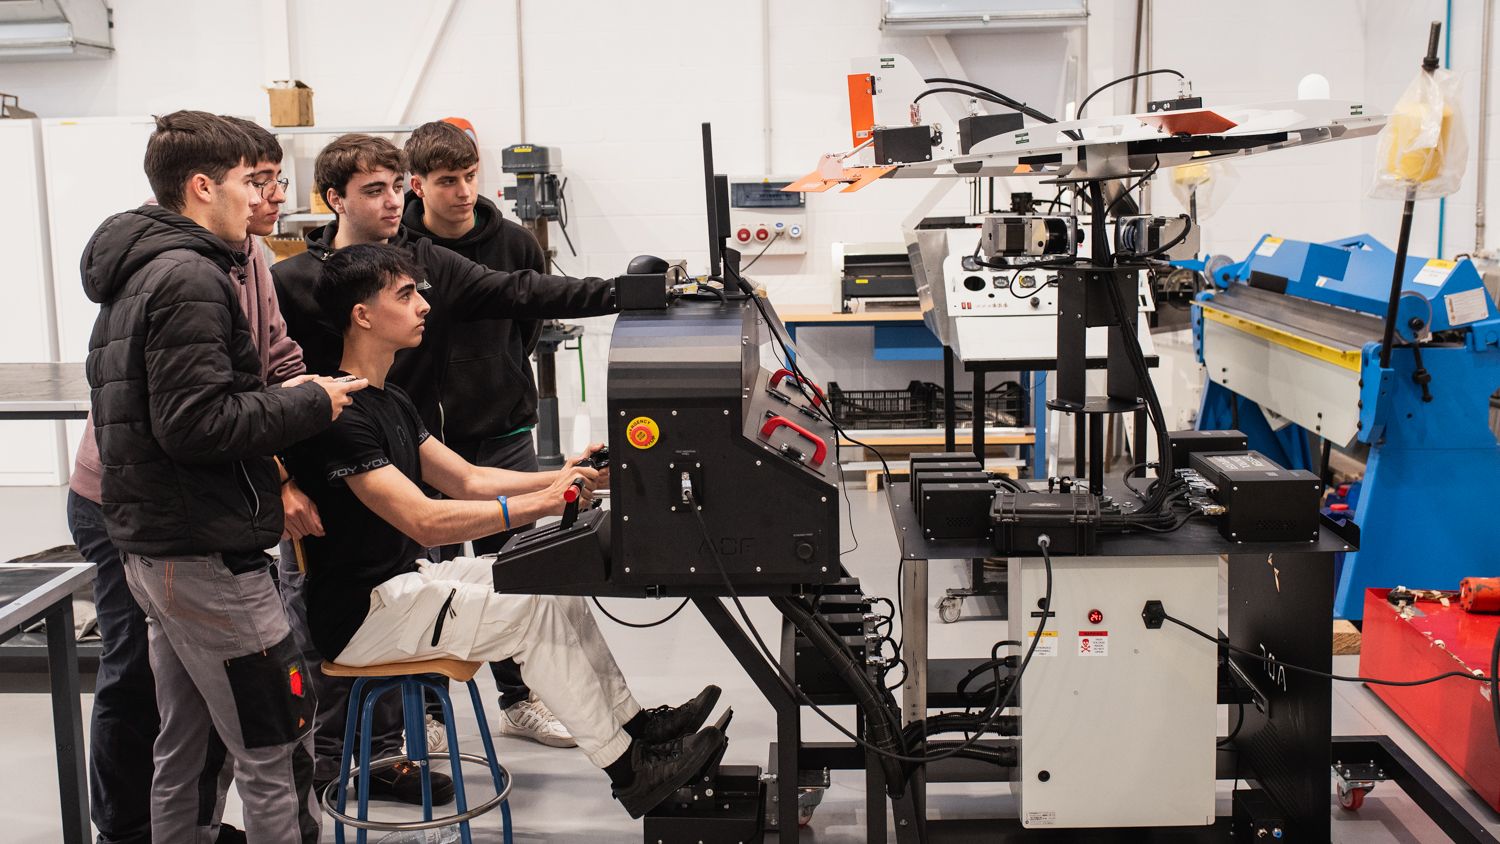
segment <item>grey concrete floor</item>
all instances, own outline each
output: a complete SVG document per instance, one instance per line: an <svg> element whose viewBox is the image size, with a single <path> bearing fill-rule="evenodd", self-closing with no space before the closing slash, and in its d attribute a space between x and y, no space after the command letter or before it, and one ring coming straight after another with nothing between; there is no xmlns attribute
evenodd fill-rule
<svg viewBox="0 0 1500 844"><path fill-rule="evenodd" d="M601 619L601 625L642 704L680 703L710 681L724 687L723 703L736 709L726 762L763 765L774 730L773 713L701 617L688 609L663 628L631 630ZM605 778L578 751L550 749L519 740L501 738L496 747L516 779L512 802L517 842L636 842L642 830L612 801ZM43 694L0 694L0 722L3 726L5 763L0 769L0 840L17 844L50 844L60 838L49 703ZM1388 734L1500 837L1500 817L1482 805L1463 782L1415 738L1378 700L1362 687L1336 683L1332 724L1338 734ZM1329 789L1337 842L1439 842L1447 840L1395 786L1379 786L1357 814L1339 810ZM858 546L845 556L846 565L861 579L868 594L895 596L896 561L883 493L868 494L860 483L849 485L850 509ZM68 541L57 490L0 489L1 559ZM864 840L863 780L855 772L834 775L833 785L802 838L807 842L860 842ZM940 656L984 656L991 642L1004 637L1003 622L983 617L985 606L972 602L956 624L931 623L931 651ZM942 818L984 817L1014 804L1001 786L935 787L930 800L930 815ZM662 616L675 602L610 600L605 604L618 616L639 622ZM960 562L934 562L929 586L934 597L966 579ZM777 628L778 618L764 600L750 600L747 607L761 632L769 637ZM812 714L804 716L804 734L808 740L833 740L838 736ZM499 842L497 815L476 822L475 841ZM474 719L460 719L460 743L479 751ZM492 722L498 716L489 677L479 678ZM478 771L470 779L472 800L486 797ZM1357 657L1336 658L1335 670L1354 673ZM238 822L240 807L233 791L225 818ZM1227 811L1230 784L1220 784L1220 811ZM333 841L331 824L325 824L323 841ZM84 696L85 724L92 698ZM844 548L853 548L853 539L846 534Z"/></svg>

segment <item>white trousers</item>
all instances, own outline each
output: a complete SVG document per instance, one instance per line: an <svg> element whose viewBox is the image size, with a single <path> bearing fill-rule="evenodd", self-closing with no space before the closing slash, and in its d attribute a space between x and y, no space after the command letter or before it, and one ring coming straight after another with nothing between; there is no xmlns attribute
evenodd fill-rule
<svg viewBox="0 0 1500 844"><path fill-rule="evenodd" d="M419 563L420 571L394 577L372 590L370 612L336 662L353 667L438 658L489 662L513 657L524 669L525 682L565 725L593 764L602 768L618 759L628 748L630 741L622 726L642 709L629 690L584 598L504 594L493 591L492 559L459 557L439 564Z"/></svg>

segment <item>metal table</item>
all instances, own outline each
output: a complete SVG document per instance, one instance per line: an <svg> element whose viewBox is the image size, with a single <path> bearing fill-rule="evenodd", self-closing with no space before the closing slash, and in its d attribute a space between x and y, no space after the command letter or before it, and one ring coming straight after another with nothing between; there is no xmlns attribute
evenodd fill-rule
<svg viewBox="0 0 1500 844"><path fill-rule="evenodd" d="M83 844L89 840L90 824L84 741L81 718L81 698L72 604L72 592L95 579L95 565L87 563L39 563L0 566L0 643L39 621L45 620L53 720L57 752L59 793L62 818L62 841L72 844Z"/></svg>
<svg viewBox="0 0 1500 844"><path fill-rule="evenodd" d="M1494 842L1479 822L1390 740L1382 737L1332 735L1332 685L1325 681L1270 688L1263 708L1247 707L1244 728L1219 758L1219 779L1234 779L1254 772L1263 788L1274 793L1302 840L1329 840L1329 769L1335 759L1369 760L1385 778L1401 788L1453 842ZM1358 529L1324 522L1317 543L1231 543L1222 538L1209 520L1194 518L1174 533L1100 536L1098 556L1225 555L1228 565L1228 640L1242 648L1262 646L1288 662L1326 672L1332 670L1333 555L1358 545ZM928 564L933 559L965 559L994 553L990 542L934 542L924 539L909 500L907 483L892 483L887 495L901 557L901 602L904 614L902 655L909 669L901 691L903 723L925 719L929 705L960 705L964 702L941 701L942 687L971 668L975 660L932 658L928 652ZM957 822L925 819L925 781L966 782L1005 780L1004 775L956 776L933 770L915 775L916 809L930 841L973 840L975 821ZM1215 826L1125 830L1112 837L1099 832L1098 841L1158 841L1233 842L1225 816ZM1077 830L1057 830L1056 834L1022 829L1014 819L980 823L986 839L1004 843L1063 839ZM1274 578L1265 575L1274 556Z"/></svg>
<svg viewBox="0 0 1500 844"><path fill-rule="evenodd" d="M82 363L0 363L0 412L0 420L31 420L86 419L90 408L89 389Z"/></svg>
<svg viewBox="0 0 1500 844"><path fill-rule="evenodd" d="M89 801L81 714L80 683L71 594L95 578L95 565L86 563L30 563L0 566L0 644L10 640L39 621L46 621L46 641L52 711L57 754L63 842L82 844L90 840ZM90 407L90 391L82 363L43 362L39 363L0 363L0 420L59 420L87 418Z"/></svg>

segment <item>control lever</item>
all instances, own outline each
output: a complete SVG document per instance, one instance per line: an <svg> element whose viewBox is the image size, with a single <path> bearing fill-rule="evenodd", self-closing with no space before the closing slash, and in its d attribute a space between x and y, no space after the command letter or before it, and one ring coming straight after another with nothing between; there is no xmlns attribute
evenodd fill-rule
<svg viewBox="0 0 1500 844"><path fill-rule="evenodd" d="M576 478L563 493L565 504L559 527L563 530L573 527L578 517L584 479Z"/></svg>
<svg viewBox="0 0 1500 844"><path fill-rule="evenodd" d="M1433 399L1429 386L1433 379L1431 374L1425 367L1422 360L1421 347L1419 343L1412 343L1411 347L1413 351L1415 367L1412 377L1413 381L1419 386L1422 394L1422 402L1431 403Z"/></svg>
<svg viewBox="0 0 1500 844"><path fill-rule="evenodd" d="M609 467L609 450L607 445L602 447L581 461L579 465L586 465L597 470L602 470Z"/></svg>
<svg viewBox="0 0 1500 844"><path fill-rule="evenodd" d="M560 530L565 530L573 526L578 517L584 482L584 478L578 478L573 481L563 493L565 507L559 526ZM609 456L608 447L604 446L581 461L577 465L587 466L601 471L609 467ZM595 499L593 506L597 508L601 503Z"/></svg>

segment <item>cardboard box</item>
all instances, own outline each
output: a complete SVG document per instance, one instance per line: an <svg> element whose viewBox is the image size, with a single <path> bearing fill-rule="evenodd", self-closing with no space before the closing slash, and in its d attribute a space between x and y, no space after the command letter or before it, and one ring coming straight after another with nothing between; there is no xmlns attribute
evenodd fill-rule
<svg viewBox="0 0 1500 844"><path fill-rule="evenodd" d="M290 126L314 126L313 99L313 90L299 80L280 80L272 83L272 87L267 89L270 103L270 122L273 127Z"/></svg>
<svg viewBox="0 0 1500 844"><path fill-rule="evenodd" d="M277 262L294 256L307 250L307 243L304 237L287 235L272 235L264 238L266 245L271 249Z"/></svg>
<svg viewBox="0 0 1500 844"><path fill-rule="evenodd" d="M321 214L330 214L332 212L316 186L309 188L309 209L310 213Z"/></svg>

